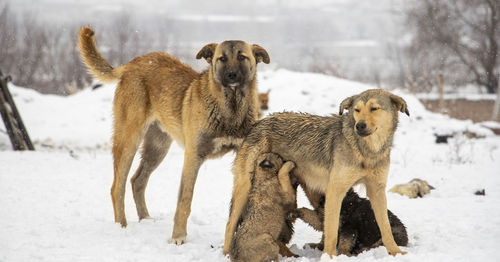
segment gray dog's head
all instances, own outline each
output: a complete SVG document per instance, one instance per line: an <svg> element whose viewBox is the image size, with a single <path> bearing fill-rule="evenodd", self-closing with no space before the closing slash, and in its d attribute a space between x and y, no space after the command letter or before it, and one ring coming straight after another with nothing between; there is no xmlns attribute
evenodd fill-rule
<svg viewBox="0 0 500 262"><path fill-rule="evenodd" d="M404 99L387 91L380 89L373 89L362 92L361 94L349 97L342 101L339 112L341 115L345 109L349 110L350 117L353 117L354 121L353 131L361 137L367 137L373 134L377 134L380 137L384 138L388 136L393 132L397 125L398 119L398 112L406 113L409 117L409 111L406 103Z"/></svg>
<svg viewBox="0 0 500 262"><path fill-rule="evenodd" d="M244 91L243 89L248 87L251 82L255 79L256 73L256 64L260 62L269 63L270 61L269 55L265 49L257 45L250 45L243 41L237 40L232 40L228 41L225 41L219 44L212 43L205 46L199 51L196 57L198 59L204 58L211 66L211 71L214 81L218 84L223 87L225 93L228 92L237 92L237 90Z"/></svg>

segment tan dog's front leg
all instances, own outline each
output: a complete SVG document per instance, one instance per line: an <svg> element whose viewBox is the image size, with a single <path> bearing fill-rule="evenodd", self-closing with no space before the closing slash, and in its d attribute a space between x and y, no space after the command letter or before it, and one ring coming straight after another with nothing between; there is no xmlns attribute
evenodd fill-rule
<svg viewBox="0 0 500 262"><path fill-rule="evenodd" d="M400 254L406 254L406 252L400 250L400 249L395 242L388 217L387 204L385 189L385 183L382 183L376 179L367 179L366 183L367 191L367 195L370 199L370 202L375 215L376 221L381 233L383 243L387 250L389 254L393 255Z"/></svg>
<svg viewBox="0 0 500 262"><path fill-rule="evenodd" d="M340 213L341 205L344 195L347 190L343 190L340 188L336 188L331 190L327 189L326 196L325 206L324 229L325 240L324 245L324 252L328 254L331 257L337 254L336 250L337 242Z"/></svg>
<svg viewBox="0 0 500 262"><path fill-rule="evenodd" d="M176 211L174 219L174 228L172 234L172 243L179 245L185 243L187 234L187 220L191 211L191 205L195 183L196 183L197 175L200 167L203 161L198 155L196 150L186 148L181 180Z"/></svg>
<svg viewBox="0 0 500 262"><path fill-rule="evenodd" d="M335 172L331 172L325 196L325 206L324 229L324 235L325 239L324 244L324 252L330 256L337 255L336 249L338 240L338 233L341 207L343 199L348 190L359 178L358 174L350 173L340 167L335 166L331 169Z"/></svg>

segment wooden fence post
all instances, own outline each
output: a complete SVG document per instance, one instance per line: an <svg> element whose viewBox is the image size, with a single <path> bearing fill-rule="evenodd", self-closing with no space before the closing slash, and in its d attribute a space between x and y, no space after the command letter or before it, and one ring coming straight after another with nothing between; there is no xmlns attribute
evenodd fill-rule
<svg viewBox="0 0 500 262"><path fill-rule="evenodd" d="M14 150L34 150L34 147L24 125L20 115L9 91L7 84L10 80L10 76L4 77L0 70L0 114L2 118Z"/></svg>
<svg viewBox="0 0 500 262"><path fill-rule="evenodd" d="M443 88L444 83L444 79L443 74L439 74L438 79L439 97L439 109L440 113L444 113L445 112L444 99L444 86Z"/></svg>
<svg viewBox="0 0 500 262"><path fill-rule="evenodd" d="M492 117L492 121L498 121L499 112L500 108L500 77L499 75L499 80L497 86L497 95L494 106Z"/></svg>

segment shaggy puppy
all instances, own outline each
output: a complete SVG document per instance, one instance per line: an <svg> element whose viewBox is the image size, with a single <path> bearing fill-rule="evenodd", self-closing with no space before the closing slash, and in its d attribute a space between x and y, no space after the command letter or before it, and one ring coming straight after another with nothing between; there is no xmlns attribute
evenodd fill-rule
<svg viewBox="0 0 500 262"><path fill-rule="evenodd" d="M246 207L241 217L241 220L232 243L230 253L230 257L231 261L240 261L244 262L259 261L278 261L278 255L283 248L283 240L290 241L286 237L293 235L293 228L289 226L292 222L286 222L290 210L296 209L296 192L290 180L289 173L295 166L293 162L284 162L279 155L271 153L264 153L259 156L256 161L252 179L252 185ZM282 234L285 229L286 232Z"/></svg>
<svg viewBox="0 0 500 262"><path fill-rule="evenodd" d="M339 254L352 255L356 255L366 250L383 245L380 232L372 209L369 200L362 198L351 189L350 189L343 200L340 213L340 218L338 238L339 239L337 247ZM317 202L311 200L311 205L315 208L314 210L303 208L298 209L298 217L318 231L323 231L324 207L325 199L323 195ZM398 246L406 246L408 242L407 232L405 227L398 217L388 210L388 216L394 239ZM313 248L323 249L324 234L321 242L317 244L308 244Z"/></svg>

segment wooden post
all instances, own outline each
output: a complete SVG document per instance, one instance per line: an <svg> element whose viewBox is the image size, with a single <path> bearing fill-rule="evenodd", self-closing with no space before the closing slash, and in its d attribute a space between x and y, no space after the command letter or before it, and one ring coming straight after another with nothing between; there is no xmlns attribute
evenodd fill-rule
<svg viewBox="0 0 500 262"><path fill-rule="evenodd" d="M499 75L499 80L497 86L497 95L494 106L492 117L492 121L498 121L499 112L500 108L500 77Z"/></svg>
<svg viewBox="0 0 500 262"><path fill-rule="evenodd" d="M14 150L34 150L34 147L29 136L19 113L11 95L8 88L7 84L10 79L9 77L4 77L0 70L0 114L3 119L8 134Z"/></svg>
<svg viewBox="0 0 500 262"><path fill-rule="evenodd" d="M10 111L7 103L3 93L4 79L0 77L0 114L3 120L5 127L13 148L15 150L22 150L22 145L20 142L20 137L19 137L17 132L15 132L14 124L13 120L10 115Z"/></svg>
<svg viewBox="0 0 500 262"><path fill-rule="evenodd" d="M444 89L443 85L444 79L443 74L439 74L438 79L439 97L439 109L440 113L444 113L445 112L444 99Z"/></svg>

